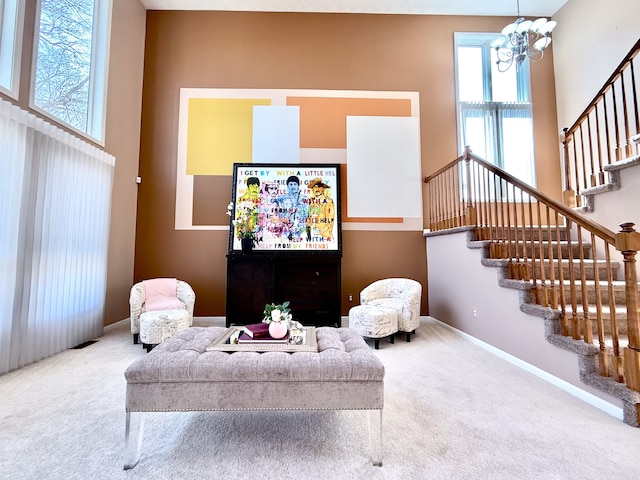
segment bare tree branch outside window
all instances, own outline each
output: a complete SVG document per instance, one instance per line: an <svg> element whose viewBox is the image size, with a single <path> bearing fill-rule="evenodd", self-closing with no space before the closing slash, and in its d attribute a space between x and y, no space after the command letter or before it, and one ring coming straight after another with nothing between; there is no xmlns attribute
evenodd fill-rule
<svg viewBox="0 0 640 480"><path fill-rule="evenodd" d="M93 28L94 0L42 0L36 72L35 97L35 104L49 113L83 132L87 132L88 124Z"/></svg>

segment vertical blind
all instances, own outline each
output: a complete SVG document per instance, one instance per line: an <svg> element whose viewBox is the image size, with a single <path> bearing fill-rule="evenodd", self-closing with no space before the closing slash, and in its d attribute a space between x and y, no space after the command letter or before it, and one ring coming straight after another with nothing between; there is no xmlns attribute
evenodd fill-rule
<svg viewBox="0 0 640 480"><path fill-rule="evenodd" d="M530 103L524 102L459 102L462 128L462 148L466 145L472 146L474 153L531 185L535 186L533 143L532 107Z"/></svg>
<svg viewBox="0 0 640 480"><path fill-rule="evenodd" d="M102 334L105 298L111 193L115 160L113 156L5 101L0 100L0 229L0 374L16 369L82 343Z"/></svg>

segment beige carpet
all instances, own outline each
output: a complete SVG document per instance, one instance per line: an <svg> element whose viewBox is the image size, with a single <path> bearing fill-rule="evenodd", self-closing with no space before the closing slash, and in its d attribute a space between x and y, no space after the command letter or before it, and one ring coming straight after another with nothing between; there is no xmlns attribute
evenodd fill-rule
<svg viewBox="0 0 640 480"><path fill-rule="evenodd" d="M0 479L261 479L599 479L636 480L640 475L640 431L470 343L427 317L409 344L399 335L394 346L383 342L377 353L386 366L384 424L384 465L380 468L369 465L365 412L227 412L147 414L141 461L134 470L123 472L124 404L124 369L144 351L132 344L127 321L108 328L98 342L80 350L71 350L0 377ZM220 320L197 319L196 324L220 324Z"/></svg>

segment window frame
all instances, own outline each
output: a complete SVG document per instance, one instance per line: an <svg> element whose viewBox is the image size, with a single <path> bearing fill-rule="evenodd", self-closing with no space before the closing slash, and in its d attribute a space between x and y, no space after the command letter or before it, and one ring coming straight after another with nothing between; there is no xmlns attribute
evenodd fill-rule
<svg viewBox="0 0 640 480"><path fill-rule="evenodd" d="M35 98L40 28L42 0L38 0L35 21L29 104L30 108L44 116L98 145L105 147L105 141L108 85L112 12L112 0L94 0L93 21L90 68L89 91L87 106L87 126L86 131L81 130L50 112L36 105Z"/></svg>
<svg viewBox="0 0 640 480"><path fill-rule="evenodd" d="M500 33L474 32L454 32L454 71L456 102L457 140L460 155L464 150L464 129L462 109L462 105L476 103L494 111L497 119L498 110L505 111L519 109L527 103L531 120L531 144L530 167L532 177L527 179L520 178L535 187L536 183L535 154L535 144L533 124L533 107L531 97L530 62L524 62L516 72L516 88L517 102L499 102L493 101L492 64L490 41L498 37ZM482 56L482 65L483 97L482 102L460 101L460 86L458 66L458 49L465 46L481 48ZM505 167L503 129L500 121L495 121L494 139L496 148L495 159L485 159L489 162L506 171Z"/></svg>
<svg viewBox="0 0 640 480"><path fill-rule="evenodd" d="M0 92L16 100L19 98L20 68L21 64L24 21L25 0L0 0L0 67L4 70L7 66L10 72L9 79L9 85L5 85L0 82Z"/></svg>

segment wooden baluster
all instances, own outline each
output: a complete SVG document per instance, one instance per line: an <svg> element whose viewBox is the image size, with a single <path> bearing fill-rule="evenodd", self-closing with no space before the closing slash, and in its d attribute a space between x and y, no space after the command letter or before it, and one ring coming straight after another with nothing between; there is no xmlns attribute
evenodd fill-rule
<svg viewBox="0 0 640 480"><path fill-rule="evenodd" d="M436 177L437 186L438 204L438 229L441 230L445 228L443 221L444 219L444 205L445 197L443 191L443 172Z"/></svg>
<svg viewBox="0 0 640 480"><path fill-rule="evenodd" d="M478 239L482 239L482 233L485 225L483 197L482 186L482 180L478 165L474 161L471 165L472 174L474 179L474 186L473 191L476 216L476 230Z"/></svg>
<svg viewBox="0 0 640 480"><path fill-rule="evenodd" d="M487 202L487 219L489 228L487 233L488 235L486 239L492 239L494 234L493 227L494 224L493 213L491 181L491 172L484 167L485 175L486 192Z"/></svg>
<svg viewBox="0 0 640 480"><path fill-rule="evenodd" d="M582 181L580 190L582 190L589 187L589 183L588 181L589 175L587 174L587 170L585 150L585 142L583 128L583 124L580 124L579 128L580 138L581 166L582 164Z"/></svg>
<svg viewBox="0 0 640 480"><path fill-rule="evenodd" d="M440 229L445 229L446 227L445 221L446 211L446 190L444 186L446 177L446 172L442 172L438 177L439 190L438 194L440 199L440 217L439 221L440 225Z"/></svg>
<svg viewBox="0 0 640 480"><path fill-rule="evenodd" d="M590 114L586 117L587 123L587 130L588 136L587 134L589 157L589 161L591 172L589 177L590 179L590 186L593 187L597 185L597 178L595 170L593 147Z"/></svg>
<svg viewBox="0 0 640 480"><path fill-rule="evenodd" d="M448 170L444 173L443 184L445 199L444 205L445 209L444 212L445 228L451 228L450 220L451 212L450 214L451 206L451 188L448 188L450 184L450 169L446 169Z"/></svg>
<svg viewBox="0 0 640 480"><path fill-rule="evenodd" d="M452 189L452 226L457 227L461 226L461 213L462 209L460 191L460 185L459 164L457 164L451 168L451 173L452 177L451 181Z"/></svg>
<svg viewBox="0 0 640 480"><path fill-rule="evenodd" d="M640 247L640 232L636 232L633 227L634 223L620 223L621 230L616 235L616 248L623 253L625 274L625 291L629 341L628 346L624 350L624 371L627 387L640 392L640 302L638 290L638 279L636 261L636 254Z"/></svg>
<svg viewBox="0 0 640 480"><path fill-rule="evenodd" d="M438 177L434 177L436 178L431 179L429 183L431 187L434 197L432 210L433 212L433 222L430 227L432 231L436 231L440 230L438 223L439 223L439 213L440 203L439 205L440 199L438 181Z"/></svg>
<svg viewBox="0 0 640 480"><path fill-rule="evenodd" d="M434 229L435 217L434 219L435 211L434 209L436 200L433 189L433 181L427 182L425 181L427 188L429 205L428 212L429 217L428 218L428 224L431 231L436 230Z"/></svg>
<svg viewBox="0 0 640 480"><path fill-rule="evenodd" d="M611 164L613 156L612 154L611 139L611 134L609 126L608 115L607 100L606 91L602 95L603 101L603 105L604 115L607 152L606 156L607 164Z"/></svg>
<svg viewBox="0 0 640 480"><path fill-rule="evenodd" d="M599 357L600 375L605 376L609 376L608 371L608 362L606 353L605 334L602 300L598 262L597 247L595 234L591 232L592 253L591 258L593 263L594 279L594 290L596 299L596 316L595 321L600 352ZM605 248L609 247L605 244Z"/></svg>
<svg viewBox="0 0 640 480"><path fill-rule="evenodd" d="M505 218L504 196L503 187L505 184L505 180L499 177L500 207L500 228L501 254L500 258L507 258L507 254L508 252L506 248L505 241L506 237L505 226L506 225Z"/></svg>
<svg viewBox="0 0 640 480"><path fill-rule="evenodd" d="M529 264L526 253L526 231L527 227L530 223L530 220L527 224L525 207L524 200L524 193L522 189L520 189L520 202L522 222L522 257L523 259L522 270L520 273L520 279L527 281L531 280Z"/></svg>
<svg viewBox="0 0 640 480"><path fill-rule="evenodd" d="M603 169L602 151L601 144L601 135L599 118L597 104L594 110L595 110L596 133L597 141L597 149L598 171L598 184L603 185L605 182L605 173Z"/></svg>
<svg viewBox="0 0 640 480"><path fill-rule="evenodd" d="M460 185L459 164L457 164L451 168L451 173L452 177L451 181L452 189L451 198L452 196L452 226L457 227L461 226L460 222L462 209L461 200L460 189Z"/></svg>
<svg viewBox="0 0 640 480"><path fill-rule="evenodd" d="M619 330L617 320L616 301L614 292L613 275L613 270L611 264L611 256L610 251L611 245L607 244L605 249L607 266L607 277L609 301L609 306L611 313L611 319L610 319L612 339L612 358L611 373L615 381L621 383L624 381L623 370L623 360L620 349Z"/></svg>
<svg viewBox="0 0 640 480"><path fill-rule="evenodd" d="M477 225L477 219L476 214L475 207L472 200L472 183L470 157L471 151L468 145L465 149L465 159L464 157L465 164L464 164L467 177L466 188L467 203L467 208L465 212L465 219L468 225Z"/></svg>
<svg viewBox="0 0 640 480"><path fill-rule="evenodd" d="M498 200L498 195L496 181L496 176L494 172L491 172L493 194L493 198L494 220L492 231L492 241L491 246L493 250L492 258L501 258L500 254L499 233L499 223Z"/></svg>
<svg viewBox="0 0 640 480"><path fill-rule="evenodd" d="M447 188L450 184L450 169L447 169L444 173L443 183L444 193L444 213L445 229L451 228L450 219L451 200L450 195L451 189Z"/></svg>
<svg viewBox="0 0 640 480"><path fill-rule="evenodd" d="M612 101L614 121L615 141L615 153L616 161L622 160L623 157L622 152L622 148L620 142L619 120L618 115L616 96L615 91L616 91L614 82L613 80L611 85L612 97Z"/></svg>
<svg viewBox="0 0 640 480"><path fill-rule="evenodd" d="M573 252L572 248L568 248L569 270L569 279L570 297L572 310L571 327L571 333L573 339L580 340L580 329L579 320L577 314L577 300L576 283L575 268L573 260ZM570 247L572 239L572 221L567 221L567 243Z"/></svg>
<svg viewBox="0 0 640 480"><path fill-rule="evenodd" d="M561 334L567 336L569 331L568 319L566 317L566 304L565 287L564 282L565 282L563 261L562 248L562 239L559 216L557 211L555 211L555 220L557 244L558 272L561 320Z"/></svg>
<svg viewBox="0 0 640 480"><path fill-rule="evenodd" d="M632 156L632 143L630 140L631 135L629 121L628 109L627 104L625 83L624 68L619 77L621 84L622 103L623 109L623 117L626 141L625 142L625 155L627 158Z"/></svg>
<svg viewBox="0 0 640 480"><path fill-rule="evenodd" d="M593 343L593 332L592 321L589 314L589 302L585 266L584 244L582 237L582 227L578 227L577 234L577 238L579 254L579 262L582 300L583 318L583 337L585 342L589 343ZM569 245L568 249L572 249L571 245Z"/></svg>
<svg viewBox="0 0 640 480"><path fill-rule="evenodd" d="M529 238L529 246L528 253L531 263L531 282L533 286L532 293L532 302L536 304L540 304L540 300L537 289L537 274L535 244L534 225L535 221L533 215L532 198L533 197L529 196L529 215L530 219Z"/></svg>
<svg viewBox="0 0 640 480"><path fill-rule="evenodd" d="M568 135L568 128L564 127L561 134L562 150L562 158L564 170L564 179L563 202L566 205L570 208L574 208L576 205L576 200L575 191L571 186L571 164L569 150L569 146L572 136ZM574 165L574 170L576 169Z"/></svg>
<svg viewBox="0 0 640 480"><path fill-rule="evenodd" d="M509 260L509 267L511 278L513 278L513 268L512 264L514 255L517 256L517 245L514 244L513 240L510 210L509 190L509 186L505 181L505 188L504 195L506 210L505 215L506 237L506 248L507 254L506 256Z"/></svg>
<svg viewBox="0 0 640 480"><path fill-rule="evenodd" d="M630 64L631 84L632 91L633 95L633 110L635 117L635 133L640 135L640 114L638 100L637 86L635 78L634 59L632 58L629 63ZM636 143L636 152L640 151L638 145L640 144Z"/></svg>
<svg viewBox="0 0 640 480"><path fill-rule="evenodd" d="M444 171L443 174L440 174L437 179L438 185L439 209L439 217L438 222L440 231L446 228L445 220L446 196L444 185L445 176L444 178Z"/></svg>
<svg viewBox="0 0 640 480"><path fill-rule="evenodd" d="M450 228L454 228L459 226L457 221L458 219L460 207L460 201L458 183L457 168L457 164L449 168L449 175L450 209L449 213L450 219Z"/></svg>
<svg viewBox="0 0 640 480"><path fill-rule="evenodd" d="M540 278L540 282L539 287L541 295L540 296L540 304L546 307L549 305L548 289L544 261L544 252L545 252L542 229L542 216L540 206L540 202L536 202L537 208L537 248L536 253L539 258Z"/></svg>
<svg viewBox="0 0 640 480"><path fill-rule="evenodd" d="M558 288L556 284L555 271L555 265L553 245L553 238L550 219L550 208L547 204L546 208L547 226L547 241L548 253L549 273L550 295L551 293L550 303L550 307L554 309L558 309ZM560 243L558 238L556 236L556 241ZM558 259L560 263L562 257L561 256Z"/></svg>
<svg viewBox="0 0 640 480"><path fill-rule="evenodd" d="M579 177L579 173L577 151L577 143L575 139L575 135L574 134L572 143L573 147L573 154L575 169L574 176L575 174L575 207L582 207L582 201L581 192L583 188L580 183Z"/></svg>
<svg viewBox="0 0 640 480"><path fill-rule="evenodd" d="M471 162L471 173L474 180L473 185L473 189L471 193L472 197L472 202L474 209L475 222L476 226L483 226L482 209L482 193L480 188L481 182L479 167L476 162Z"/></svg>

